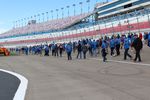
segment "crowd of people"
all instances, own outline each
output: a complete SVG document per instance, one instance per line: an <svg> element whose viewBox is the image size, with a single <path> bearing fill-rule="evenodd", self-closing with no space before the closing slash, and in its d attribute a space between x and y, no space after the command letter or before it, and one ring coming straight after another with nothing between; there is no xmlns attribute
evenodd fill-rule
<svg viewBox="0 0 150 100"><path fill-rule="evenodd" d="M26 47L11 49L11 51L14 51L14 49L16 53L21 54L21 52L27 55L31 54L34 55L40 55L42 56L44 52L44 56L49 56L51 51L51 55L55 57L62 57L63 54L67 54L67 58L68 60L72 60L72 53L76 54L76 59L86 59L87 57L87 52L89 52L89 55L92 57L97 57L100 53L102 57L104 62L107 61L107 55L109 54L113 57L120 56L121 49L124 49L124 60L128 59L126 58L128 57L135 62L138 60L139 62L143 61L141 60L140 51L142 50L143 46L143 41L141 40L144 40L148 47L149 46L150 48L150 33L146 33L146 31L143 36L142 33L136 34L135 32L133 35L133 33L125 35L113 35L110 37L106 36L102 37L101 38L96 40L92 39L84 39L77 41L66 43L54 43L42 45L38 45L34 46ZM133 58L129 53L129 49L131 49L135 51L135 57ZM109 52L110 50L110 54Z"/></svg>

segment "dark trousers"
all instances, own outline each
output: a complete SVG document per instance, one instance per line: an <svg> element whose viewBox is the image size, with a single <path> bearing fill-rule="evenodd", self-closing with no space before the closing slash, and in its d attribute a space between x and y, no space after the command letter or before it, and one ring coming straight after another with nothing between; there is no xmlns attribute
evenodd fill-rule
<svg viewBox="0 0 150 100"><path fill-rule="evenodd" d="M147 44L150 48L150 41L149 39Z"/></svg>
<svg viewBox="0 0 150 100"><path fill-rule="evenodd" d="M71 53L72 52L68 52L67 54L68 60L72 60Z"/></svg>
<svg viewBox="0 0 150 100"><path fill-rule="evenodd" d="M128 53L129 48L127 48L128 49L125 49L124 55L124 59L125 61L127 56L131 58L133 57Z"/></svg>
<svg viewBox="0 0 150 100"><path fill-rule="evenodd" d="M107 59L106 56L107 54L105 49L102 49L101 54L102 52L103 61L104 63Z"/></svg>
<svg viewBox="0 0 150 100"><path fill-rule="evenodd" d="M55 50L52 50L52 56L56 55L55 54Z"/></svg>
<svg viewBox="0 0 150 100"><path fill-rule="evenodd" d="M59 51L60 57L62 57L62 50Z"/></svg>
<svg viewBox="0 0 150 100"><path fill-rule="evenodd" d="M134 61L137 61L138 58L138 61L141 61L140 50L136 50L136 53Z"/></svg>
<svg viewBox="0 0 150 100"><path fill-rule="evenodd" d="M120 44L116 45L116 50L117 56L120 55Z"/></svg>
<svg viewBox="0 0 150 100"><path fill-rule="evenodd" d="M114 55L114 47L111 47L111 56Z"/></svg>
<svg viewBox="0 0 150 100"><path fill-rule="evenodd" d="M47 56L49 56L49 51L46 50L44 55Z"/></svg>
<svg viewBox="0 0 150 100"><path fill-rule="evenodd" d="M55 55L53 55L58 57L59 55L58 54L58 50L55 50Z"/></svg>
<svg viewBox="0 0 150 100"><path fill-rule="evenodd" d="M93 56L92 48L90 46L89 51L90 56Z"/></svg>
<svg viewBox="0 0 150 100"><path fill-rule="evenodd" d="M80 59L82 59L82 51L78 51L77 58L77 60L80 54Z"/></svg>
<svg viewBox="0 0 150 100"><path fill-rule="evenodd" d="M83 51L83 56L85 60L86 58L86 51Z"/></svg>

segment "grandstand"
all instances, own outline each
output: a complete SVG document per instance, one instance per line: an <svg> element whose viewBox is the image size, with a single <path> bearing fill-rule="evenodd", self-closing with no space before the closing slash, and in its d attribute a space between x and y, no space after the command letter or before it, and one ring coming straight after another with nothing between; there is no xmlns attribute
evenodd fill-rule
<svg viewBox="0 0 150 100"><path fill-rule="evenodd" d="M150 1L148 0L112 0L114 1L101 3L96 4L96 5L93 11L86 13L84 13L74 16L52 20L46 21L48 22L38 23L32 24L21 27L14 28L0 35L0 45L5 45L3 46L11 47L29 45L33 45L45 43L58 42L62 42L75 41L84 38L91 38L95 39L105 35L118 34L125 34L134 32L139 33L149 32L150 30Z"/></svg>

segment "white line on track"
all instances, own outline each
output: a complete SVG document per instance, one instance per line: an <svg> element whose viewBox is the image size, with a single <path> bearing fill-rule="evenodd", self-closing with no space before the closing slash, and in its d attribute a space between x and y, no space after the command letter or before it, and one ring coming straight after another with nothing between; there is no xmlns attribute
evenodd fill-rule
<svg viewBox="0 0 150 100"><path fill-rule="evenodd" d="M28 80L23 76L13 72L1 69L0 70L1 71L2 71L9 74L16 76L20 81L20 84L17 90L17 92L16 92L14 97L13 100L24 100L25 99L26 89L27 91Z"/></svg>
<svg viewBox="0 0 150 100"><path fill-rule="evenodd" d="M110 62L120 63L127 64L136 65L149 66L150 68L150 64L142 63L130 62L123 61L111 60L106 60ZM102 61L102 59L93 58L89 58L92 59Z"/></svg>

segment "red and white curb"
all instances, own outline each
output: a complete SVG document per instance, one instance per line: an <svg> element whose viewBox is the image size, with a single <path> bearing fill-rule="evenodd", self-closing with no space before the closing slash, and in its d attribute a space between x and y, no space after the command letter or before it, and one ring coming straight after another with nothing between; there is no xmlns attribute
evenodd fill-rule
<svg viewBox="0 0 150 100"><path fill-rule="evenodd" d="M0 70L0 71L10 74L17 77L20 81L20 84L17 90L13 99L14 100L24 100L25 98L25 96L28 84L28 81L25 77L14 72L9 71L1 69Z"/></svg>

